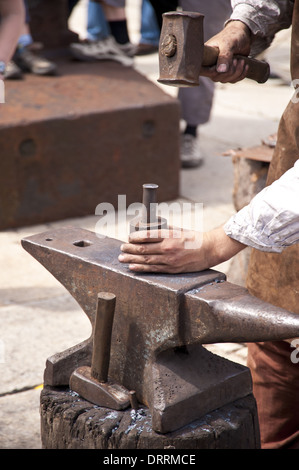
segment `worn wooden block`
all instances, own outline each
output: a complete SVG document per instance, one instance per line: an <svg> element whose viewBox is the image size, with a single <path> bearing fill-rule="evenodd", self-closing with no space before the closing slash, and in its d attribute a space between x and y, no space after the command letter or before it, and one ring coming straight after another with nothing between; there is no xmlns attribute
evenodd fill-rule
<svg viewBox="0 0 299 470"><path fill-rule="evenodd" d="M177 100L164 93L161 89L131 68L109 61L89 64L73 62L69 59L58 61L59 77L40 77L29 74L24 81L10 81L6 83L6 103L2 105L0 120L0 229L4 229L93 214L97 205L104 202L118 208L118 195L125 195L127 206L135 202L142 202L142 183L155 183L159 185L158 202L177 198L179 190L179 105Z"/></svg>
<svg viewBox="0 0 299 470"><path fill-rule="evenodd" d="M217 410L196 421L174 432L162 434L153 431L151 425L151 417L147 408L143 406L136 410L128 409L124 411L117 411L96 406L82 399L75 393L67 389L62 389L47 387L41 393L41 436L43 448L48 449L206 449L255 449L260 447L259 428L255 401L253 395L249 395Z"/></svg>

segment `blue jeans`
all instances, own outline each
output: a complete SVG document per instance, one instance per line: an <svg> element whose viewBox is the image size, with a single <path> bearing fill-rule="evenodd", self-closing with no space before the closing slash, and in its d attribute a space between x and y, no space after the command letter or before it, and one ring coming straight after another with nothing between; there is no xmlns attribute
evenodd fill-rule
<svg viewBox="0 0 299 470"><path fill-rule="evenodd" d="M110 34L110 29L108 24L106 20L104 12L100 4L92 1L88 1L87 22L87 39L95 41L96 40L101 40L107 38Z"/></svg>
<svg viewBox="0 0 299 470"><path fill-rule="evenodd" d="M155 46L159 46L160 31L155 12L149 0L142 0L141 17L141 36L140 43L146 44L150 44Z"/></svg>

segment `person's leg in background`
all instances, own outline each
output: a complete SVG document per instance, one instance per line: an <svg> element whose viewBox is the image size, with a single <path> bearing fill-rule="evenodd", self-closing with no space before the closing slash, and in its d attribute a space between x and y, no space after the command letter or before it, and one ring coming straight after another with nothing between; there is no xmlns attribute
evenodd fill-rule
<svg viewBox="0 0 299 470"><path fill-rule="evenodd" d="M140 31L141 35L139 43L137 49L136 55L144 55L153 53L158 51L159 42L160 36L160 30L154 8L149 0L142 0L141 11L141 26Z"/></svg>
<svg viewBox="0 0 299 470"><path fill-rule="evenodd" d="M150 2L155 11L158 24L158 25L161 31L162 23L162 14L168 11L175 11L177 8L179 3L178 0L150 0Z"/></svg>
<svg viewBox="0 0 299 470"><path fill-rule="evenodd" d="M68 16L70 16L73 10L79 1L80 0L68 0Z"/></svg>
<svg viewBox="0 0 299 470"><path fill-rule="evenodd" d="M213 103L215 84L209 79L205 77L200 77L199 81L200 83L199 87L185 88L179 88L178 97L181 104L181 116L185 123L185 128L181 138L181 159L182 167L188 168L193 167L197 167L202 164L203 160L200 147L199 134L199 127L209 121ZM204 41L206 41L222 29L225 22L229 17L231 13L231 2L228 0L210 0L206 2L202 0L181 0L180 4L185 11L195 11L201 13L205 16L204 21Z"/></svg>
<svg viewBox="0 0 299 470"><path fill-rule="evenodd" d="M5 78L8 79L23 78L23 72L29 72L38 75L51 75L55 74L57 69L56 64L37 54L38 51L42 48L42 44L35 44L31 35L30 28L30 17L28 4L27 0L24 0L24 2L26 13L25 23L18 42L17 48L13 57L6 69Z"/></svg>
<svg viewBox="0 0 299 470"><path fill-rule="evenodd" d="M108 24L101 4L93 1L89 1L87 7L87 40L92 41L97 41L105 39L112 34Z"/></svg>
<svg viewBox="0 0 299 470"><path fill-rule="evenodd" d="M119 44L116 40L111 31L110 25L106 17L105 10L100 2L89 0L87 7L87 26L86 39L79 43L74 43L70 45L70 50L74 58L81 61L113 60L119 62L125 66L129 66L133 65L133 60L127 43L123 44Z"/></svg>

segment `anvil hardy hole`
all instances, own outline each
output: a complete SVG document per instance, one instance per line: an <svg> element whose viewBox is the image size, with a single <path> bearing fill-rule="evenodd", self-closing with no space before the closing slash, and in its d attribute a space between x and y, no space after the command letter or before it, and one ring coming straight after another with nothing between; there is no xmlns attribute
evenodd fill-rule
<svg viewBox="0 0 299 470"><path fill-rule="evenodd" d="M44 240L49 241L53 241L53 238L47 238Z"/></svg>
<svg viewBox="0 0 299 470"><path fill-rule="evenodd" d="M82 247L86 247L92 245L92 243L88 241L82 240L80 241L74 242L73 245L75 246Z"/></svg>
<svg viewBox="0 0 299 470"><path fill-rule="evenodd" d="M29 138L22 141L19 145L19 151L22 156L26 157L30 157L36 154L36 144L33 139Z"/></svg>

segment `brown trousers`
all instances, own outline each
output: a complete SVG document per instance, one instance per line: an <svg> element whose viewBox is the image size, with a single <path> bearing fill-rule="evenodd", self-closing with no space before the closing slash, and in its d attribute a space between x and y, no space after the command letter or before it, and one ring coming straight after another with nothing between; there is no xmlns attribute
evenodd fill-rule
<svg viewBox="0 0 299 470"><path fill-rule="evenodd" d="M262 448L299 448L299 363L291 362L291 354L294 350L286 340L277 342L257 343L248 344L248 365L251 370L253 381L253 390L257 403L260 427ZM299 244L284 250L281 254L260 252L256 250L252 250L248 273L247 286L250 293L266 301L295 313L299 313ZM269 170L267 185L271 183L292 167L299 156L299 104L291 100L284 113L279 124L277 144ZM299 0L295 0L292 27L291 62L292 80L299 79Z"/></svg>

